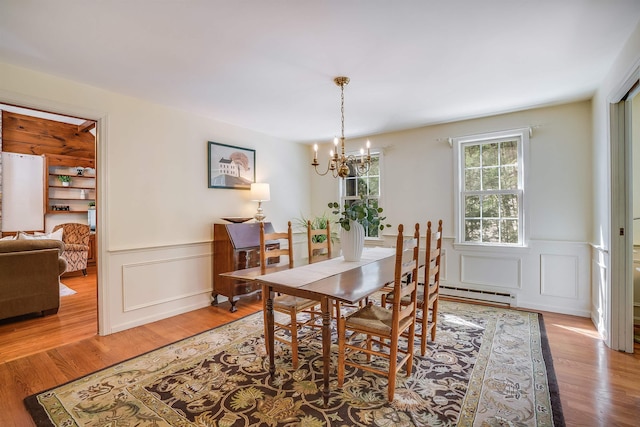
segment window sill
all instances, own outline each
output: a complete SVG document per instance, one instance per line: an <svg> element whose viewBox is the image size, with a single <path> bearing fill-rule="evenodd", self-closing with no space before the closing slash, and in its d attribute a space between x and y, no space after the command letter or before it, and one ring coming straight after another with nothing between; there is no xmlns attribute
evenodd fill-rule
<svg viewBox="0 0 640 427"><path fill-rule="evenodd" d="M458 243L454 243L453 248L458 251L473 252L496 253L507 253L511 254L516 253L530 253L532 249L528 246L509 246L487 245L476 244Z"/></svg>

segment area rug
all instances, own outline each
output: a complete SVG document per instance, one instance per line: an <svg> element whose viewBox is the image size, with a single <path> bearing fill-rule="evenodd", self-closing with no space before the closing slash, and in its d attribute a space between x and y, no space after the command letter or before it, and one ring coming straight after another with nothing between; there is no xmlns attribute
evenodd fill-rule
<svg viewBox="0 0 640 427"><path fill-rule="evenodd" d="M258 313L137 357L25 399L25 404L37 426L196 426L200 427L261 425L274 427L281 426L563 426L564 422L554 373L541 314L445 301L441 301L436 343L429 343L426 356L415 355L413 374L408 378L399 374L396 385L396 398L391 404L386 400L387 378L357 369L347 369L343 388L338 390L335 373L337 345L332 350L331 396L327 406L323 407L321 341L312 334L299 345L300 362L297 370L293 370L288 346L276 346L276 373L272 379L268 374L263 335L263 315Z"/></svg>
<svg viewBox="0 0 640 427"><path fill-rule="evenodd" d="M59 282L59 289L60 295L61 297L66 296L72 295L77 293L76 291L70 288L61 282Z"/></svg>

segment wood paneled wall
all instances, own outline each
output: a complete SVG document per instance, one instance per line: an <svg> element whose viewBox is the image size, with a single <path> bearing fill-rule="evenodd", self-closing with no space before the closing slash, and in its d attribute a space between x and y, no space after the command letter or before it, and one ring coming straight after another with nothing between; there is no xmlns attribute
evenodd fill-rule
<svg viewBox="0 0 640 427"><path fill-rule="evenodd" d="M2 151L34 155L50 154L63 155L95 159L95 136L89 131L95 126L95 122L88 122L81 125L75 125L4 111L2 111Z"/></svg>

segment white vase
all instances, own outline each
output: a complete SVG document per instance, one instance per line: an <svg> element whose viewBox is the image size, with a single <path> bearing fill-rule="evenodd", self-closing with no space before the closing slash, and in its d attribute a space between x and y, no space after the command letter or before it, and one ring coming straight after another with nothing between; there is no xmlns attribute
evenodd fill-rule
<svg viewBox="0 0 640 427"><path fill-rule="evenodd" d="M342 253L345 261L359 261L362 255L364 244L365 232L363 226L356 221L350 220L350 230L346 231L341 226L340 233L340 240L342 249Z"/></svg>

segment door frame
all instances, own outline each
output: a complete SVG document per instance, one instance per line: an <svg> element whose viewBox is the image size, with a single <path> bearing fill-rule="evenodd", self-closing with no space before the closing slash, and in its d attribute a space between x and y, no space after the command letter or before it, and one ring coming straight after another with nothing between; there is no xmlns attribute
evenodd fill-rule
<svg viewBox="0 0 640 427"><path fill-rule="evenodd" d="M609 280L610 298L607 310L610 315L606 344L613 349L633 353L634 349L633 334L633 169L631 119L631 100L639 93L638 84L640 80L640 66L636 65L634 69L609 99L610 127L610 145L611 201L609 245L610 251L610 275Z"/></svg>
<svg viewBox="0 0 640 427"><path fill-rule="evenodd" d="M96 265L97 299L96 303L97 311L97 333L102 336L110 334L109 312L107 303L109 299L106 273L108 269L108 260L106 256L107 239L106 209L107 179L106 162L108 115L103 112L82 108L73 107L53 101L0 90L0 102L18 106L23 108L44 111L56 114L84 118L96 121L96 148L95 153L96 175L96 228L100 230L96 235L95 245Z"/></svg>

